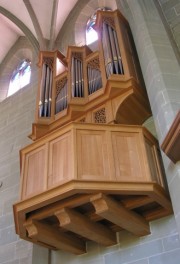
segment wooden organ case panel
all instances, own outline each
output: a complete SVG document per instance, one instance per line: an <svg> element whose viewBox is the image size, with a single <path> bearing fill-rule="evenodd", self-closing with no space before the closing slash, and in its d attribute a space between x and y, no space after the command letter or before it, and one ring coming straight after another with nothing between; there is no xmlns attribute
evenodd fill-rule
<svg viewBox="0 0 180 264"><path fill-rule="evenodd" d="M165 188L162 164L157 140L142 126L143 122L152 115L133 41L128 23L119 11L98 11L96 25L99 36L98 43L99 49L93 53L87 46L79 47L69 45L66 57L58 51L41 51L39 59L40 77L37 99L36 117L30 137L34 142L20 151L21 157L21 192L20 201L14 205L14 214L17 234L24 239L51 249L60 249L77 254L82 254L86 252L85 242L91 240L105 246L114 245L116 241L116 232L125 229L137 236L142 236L150 233L149 222L172 213L172 208L168 194Z"/></svg>
<svg viewBox="0 0 180 264"><path fill-rule="evenodd" d="M110 180L110 176L111 174L109 166L107 150L107 145L105 131L101 131L83 130L82 131L78 131L77 138L77 143L78 175L78 179L91 180L99 180L97 181L106 180Z"/></svg>
<svg viewBox="0 0 180 264"><path fill-rule="evenodd" d="M21 199L24 199L37 193L44 191L47 187L47 147L48 146L44 145L42 146L37 148L30 151L24 155L22 153L23 157L23 161L24 165L22 169L22 173L23 173L21 177L22 185L23 187L21 193Z"/></svg>
<svg viewBox="0 0 180 264"><path fill-rule="evenodd" d="M136 182L144 180L145 181L150 180L148 179L147 178L147 174L145 169L143 160L144 158L144 153L142 147L139 133L135 133L113 132L112 135L113 154L115 165L115 171L116 179L119 181L136 181Z"/></svg>
<svg viewBox="0 0 180 264"><path fill-rule="evenodd" d="M72 141L72 137L71 132L68 132L64 134L51 141L49 147L49 167L48 184L48 188L50 188L56 185L61 184L68 180L72 179L73 173L72 169L73 167L73 161L72 156L73 152Z"/></svg>

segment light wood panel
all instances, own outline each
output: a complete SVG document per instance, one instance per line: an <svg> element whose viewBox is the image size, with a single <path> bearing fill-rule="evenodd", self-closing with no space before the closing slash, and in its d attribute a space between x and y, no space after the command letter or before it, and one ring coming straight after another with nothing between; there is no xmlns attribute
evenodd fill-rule
<svg viewBox="0 0 180 264"><path fill-rule="evenodd" d="M78 179L82 179L86 180L93 179L99 181L97 180L107 179L108 181L110 174L108 160L108 156L106 144L105 131L91 131L93 130L88 131L78 130L77 133L77 151L78 175Z"/></svg>
<svg viewBox="0 0 180 264"><path fill-rule="evenodd" d="M34 150L26 155L24 161L24 174L22 174L23 179L22 180L23 184L22 195L22 199L43 191L47 188L47 146L45 145L41 147Z"/></svg>
<svg viewBox="0 0 180 264"><path fill-rule="evenodd" d="M143 159L141 149L139 142L139 137L138 133L133 133L113 132L112 135L113 154L115 164L116 178L119 181L131 181L136 179L136 181L142 181L142 176L144 181L145 179L146 181L146 177L143 166L144 165L142 161Z"/></svg>
<svg viewBox="0 0 180 264"><path fill-rule="evenodd" d="M21 152L22 174L22 183L23 199L29 195L34 195L38 192L46 190L73 179L103 181L141 182L152 181L158 182L162 186L164 186L161 166L161 162L158 156L158 148L157 143L153 136L140 126L111 125L103 124L72 123L65 126L61 129L55 131L23 149Z"/></svg>
<svg viewBox="0 0 180 264"><path fill-rule="evenodd" d="M63 135L50 142L49 153L49 165L48 184L48 188L50 188L65 181L69 180L73 177L73 173L72 169L73 161L72 154L73 156L72 143L72 139L71 132L68 132Z"/></svg>

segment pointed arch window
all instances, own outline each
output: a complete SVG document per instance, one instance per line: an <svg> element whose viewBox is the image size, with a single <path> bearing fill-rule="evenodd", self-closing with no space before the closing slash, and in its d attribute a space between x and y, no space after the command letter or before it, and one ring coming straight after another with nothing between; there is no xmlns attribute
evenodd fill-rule
<svg viewBox="0 0 180 264"><path fill-rule="evenodd" d="M88 45L94 42L98 39L98 35L94 27L95 25L97 15L97 11L99 10L104 11L110 11L111 9L104 7L102 8L98 8L89 19L86 26L86 44Z"/></svg>
<svg viewBox="0 0 180 264"><path fill-rule="evenodd" d="M13 94L25 86L30 83L31 71L31 64L30 60L26 59L22 61L14 71L11 78L10 82L7 96L9 96Z"/></svg>

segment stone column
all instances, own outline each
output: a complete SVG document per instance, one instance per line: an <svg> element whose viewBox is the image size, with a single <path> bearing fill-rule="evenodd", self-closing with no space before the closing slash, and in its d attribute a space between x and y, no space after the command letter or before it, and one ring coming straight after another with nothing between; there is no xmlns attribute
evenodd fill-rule
<svg viewBox="0 0 180 264"><path fill-rule="evenodd" d="M180 68L172 46L158 11L153 0L138 0L134 1L130 0L117 0L118 7L122 10L129 22L133 35L139 58L142 70L151 107L159 141L161 144L165 137L180 108ZM174 210L177 225L180 235L180 161L175 166L164 153L163 158L168 184Z"/></svg>

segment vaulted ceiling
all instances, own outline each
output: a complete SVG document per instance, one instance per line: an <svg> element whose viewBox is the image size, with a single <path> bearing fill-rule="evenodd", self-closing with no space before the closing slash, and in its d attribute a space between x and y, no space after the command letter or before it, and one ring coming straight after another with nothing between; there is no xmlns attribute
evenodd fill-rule
<svg viewBox="0 0 180 264"><path fill-rule="evenodd" d="M45 49L45 39L49 39L52 45L68 15L71 11L77 2L77 0L69 0L67 1L61 0L0 0L0 64L5 57L8 52L15 43L20 36L24 36L27 34L31 35L31 37L36 39L42 49Z"/></svg>

